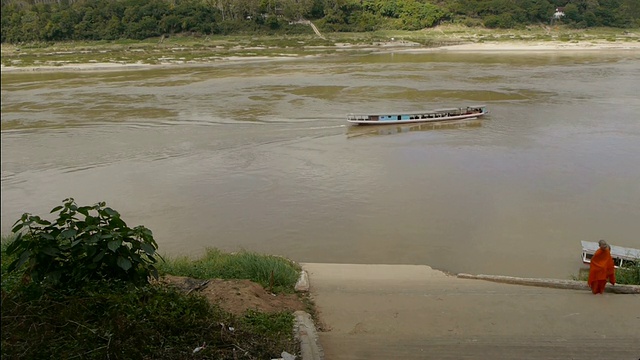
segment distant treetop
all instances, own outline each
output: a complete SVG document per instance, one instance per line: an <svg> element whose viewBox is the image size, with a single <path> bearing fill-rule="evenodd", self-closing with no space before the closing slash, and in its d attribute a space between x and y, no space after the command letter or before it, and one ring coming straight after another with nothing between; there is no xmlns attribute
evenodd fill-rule
<svg viewBox="0 0 640 360"><path fill-rule="evenodd" d="M309 19L323 32L363 32L381 30L416 30L432 27L445 22L493 28L516 28L528 25L560 23L578 28L596 27L600 26L624 28L640 27L640 0L379 0L2 0L1 41L7 43L38 41L140 39L180 33L208 35L215 34L285 34L309 29L295 25L296 20Z"/></svg>

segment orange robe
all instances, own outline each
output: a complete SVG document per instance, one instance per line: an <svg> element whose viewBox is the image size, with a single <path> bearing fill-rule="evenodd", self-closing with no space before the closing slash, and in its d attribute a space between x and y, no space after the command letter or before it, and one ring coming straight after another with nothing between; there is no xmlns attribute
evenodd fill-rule
<svg viewBox="0 0 640 360"><path fill-rule="evenodd" d="M606 284L606 280L609 280L611 284L615 284L615 278L614 263L609 250L598 249L591 259L588 284L594 293L599 293L604 291L604 285Z"/></svg>

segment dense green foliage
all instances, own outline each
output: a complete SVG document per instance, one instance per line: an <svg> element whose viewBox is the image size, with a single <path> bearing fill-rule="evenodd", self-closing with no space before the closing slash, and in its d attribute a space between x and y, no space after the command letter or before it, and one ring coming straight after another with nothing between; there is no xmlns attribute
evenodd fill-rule
<svg viewBox="0 0 640 360"><path fill-rule="evenodd" d="M640 285L640 261L632 266L616 269L615 273L617 283L619 284Z"/></svg>
<svg viewBox="0 0 640 360"><path fill-rule="evenodd" d="M615 269L616 284L625 285L640 285L640 260L634 264L628 265L623 268L619 268ZM582 268L578 274L571 277L574 280L587 281L589 276L589 268Z"/></svg>
<svg viewBox="0 0 640 360"><path fill-rule="evenodd" d="M358 32L380 30L416 30L434 26L444 22L461 23L472 26L482 25L492 28L511 28L534 24L564 23L579 28L599 26L618 27L640 27L640 1L636 0L172 0L46 0L42 1L4 0L2 4L1 41L8 43L38 41L141 39L179 33L197 34L201 35L254 33L265 34L283 34L311 32L308 27L294 24L298 20L304 18L314 20L322 31ZM557 8L563 8L565 16L556 20L552 18Z"/></svg>
<svg viewBox="0 0 640 360"><path fill-rule="evenodd" d="M52 222L37 216L26 213L16 222L12 230L16 238L6 249L8 255L15 255L16 259L8 266L7 271L23 271L25 280L50 286L81 286L89 282L116 279L144 285L151 274L157 278L157 271L154 266L157 246L150 230L141 225L130 229L121 218L118 212L106 206L104 202L89 206L77 206L73 198L63 200L63 205L55 207L50 213L57 213L57 218Z"/></svg>
<svg viewBox="0 0 640 360"><path fill-rule="evenodd" d="M269 359L279 357L283 350L296 355L300 347L293 334L294 315L288 311L270 314L249 310L240 315L231 314L196 293L190 294L159 283L149 284L146 280L154 268L150 268L156 248L150 231L144 227L128 228L117 212L101 203L91 206L78 207L72 198L52 210L58 219L50 221L26 213L13 227L14 233L2 239L1 273L2 279L2 329L1 358L50 359L179 359L194 358L194 349L198 349L197 359ZM162 272L174 275L193 275L201 278L218 277L257 279L275 289L291 292L300 269L295 263L283 258L244 252L237 254L223 254L215 250L208 250L206 256L196 261L179 258L162 266ZM172 268L180 271L172 274Z"/></svg>
<svg viewBox="0 0 640 360"><path fill-rule="evenodd" d="M10 255L6 253L6 249L13 241L16 237L9 235L11 236L2 236L1 249L1 287L3 292L10 292L17 287L19 287L21 282L21 275L17 272L9 273L8 270L9 265L16 259L15 255Z"/></svg>
<svg viewBox="0 0 640 360"><path fill-rule="evenodd" d="M220 278L229 279L247 279L258 283L272 291L281 292L292 292L299 277L300 269L298 265L285 258L267 255L262 255L246 251L232 254L224 253L216 249L207 249L205 255L198 259L190 259L186 257L167 258L165 262L159 264L158 268L161 273L166 273L178 276L185 276L198 279Z"/></svg>
<svg viewBox="0 0 640 360"><path fill-rule="evenodd" d="M136 287L120 282L111 282L85 286L79 290L72 291L45 289L32 285L2 294L2 334L1 355L3 359L181 359L194 358L193 349L205 345L197 355L197 359L269 359L278 357L283 350L296 354L298 346L293 336L293 315L285 312L273 314L267 314L249 311L241 316L235 316L209 303L204 297L192 294L188 295L171 288L148 285Z"/></svg>

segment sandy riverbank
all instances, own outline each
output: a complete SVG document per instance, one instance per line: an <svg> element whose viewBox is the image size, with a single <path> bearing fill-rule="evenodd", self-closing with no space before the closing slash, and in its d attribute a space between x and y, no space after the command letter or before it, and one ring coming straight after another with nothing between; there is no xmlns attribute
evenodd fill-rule
<svg viewBox="0 0 640 360"><path fill-rule="evenodd" d="M613 50L632 51L640 51L640 42L614 42L598 41L588 42L586 41L574 42L551 41L553 42L498 42L472 43L440 47L433 49L437 51L504 51L525 51L529 52L550 51L609 51Z"/></svg>
<svg viewBox="0 0 640 360"><path fill-rule="evenodd" d="M348 51L401 52L510 52L561 52L565 53L576 52L596 52L601 51L640 52L640 41L611 42L603 40L566 42L567 41L506 41L484 42L472 42L461 44L436 47L429 47L413 42L400 40L369 45L362 45L346 43L337 43L333 50ZM36 66L8 66L2 65L0 69L1 73L41 71L47 72L52 71L102 71L132 69L140 69L152 67L161 67L199 65L212 63L244 61L265 61L284 60L306 56L303 51L300 55L274 56L222 56L206 61L177 61L161 62L157 64L151 64L139 62L132 63L122 62L97 62L44 64ZM332 47L323 47L327 50L332 50ZM316 51L313 56L319 56Z"/></svg>
<svg viewBox="0 0 640 360"><path fill-rule="evenodd" d="M19 72L42 72L65 71L99 71L122 70L142 69L179 66L190 66L214 63L237 61L249 62L264 61L270 61L290 59L292 57L272 57L262 56L250 57L252 56L242 57L237 56L235 57L222 57L218 59L206 62L202 61L184 61L164 62L156 64L141 63L107 62L71 63L55 65L25 66L10 66L0 65L0 70L2 73Z"/></svg>

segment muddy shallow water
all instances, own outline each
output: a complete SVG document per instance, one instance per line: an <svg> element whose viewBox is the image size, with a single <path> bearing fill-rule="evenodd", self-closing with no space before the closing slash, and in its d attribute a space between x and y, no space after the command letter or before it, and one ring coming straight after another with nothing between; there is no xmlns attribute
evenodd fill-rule
<svg viewBox="0 0 640 360"><path fill-rule="evenodd" d="M130 225L142 224L152 229L163 253L197 255L206 247L280 254L302 262L425 264L445 271L523 276L568 277L580 268L580 240L607 239L611 244L640 248L640 212L640 56L639 52L505 53L398 53L370 54L345 52L337 55L312 58L112 71L2 73L2 165L2 234L8 233L12 224L24 211L43 215L69 195L83 205L101 201L118 210ZM492 113L485 119L449 124L373 128L347 126L346 113L436 108L480 103L487 104Z"/></svg>

